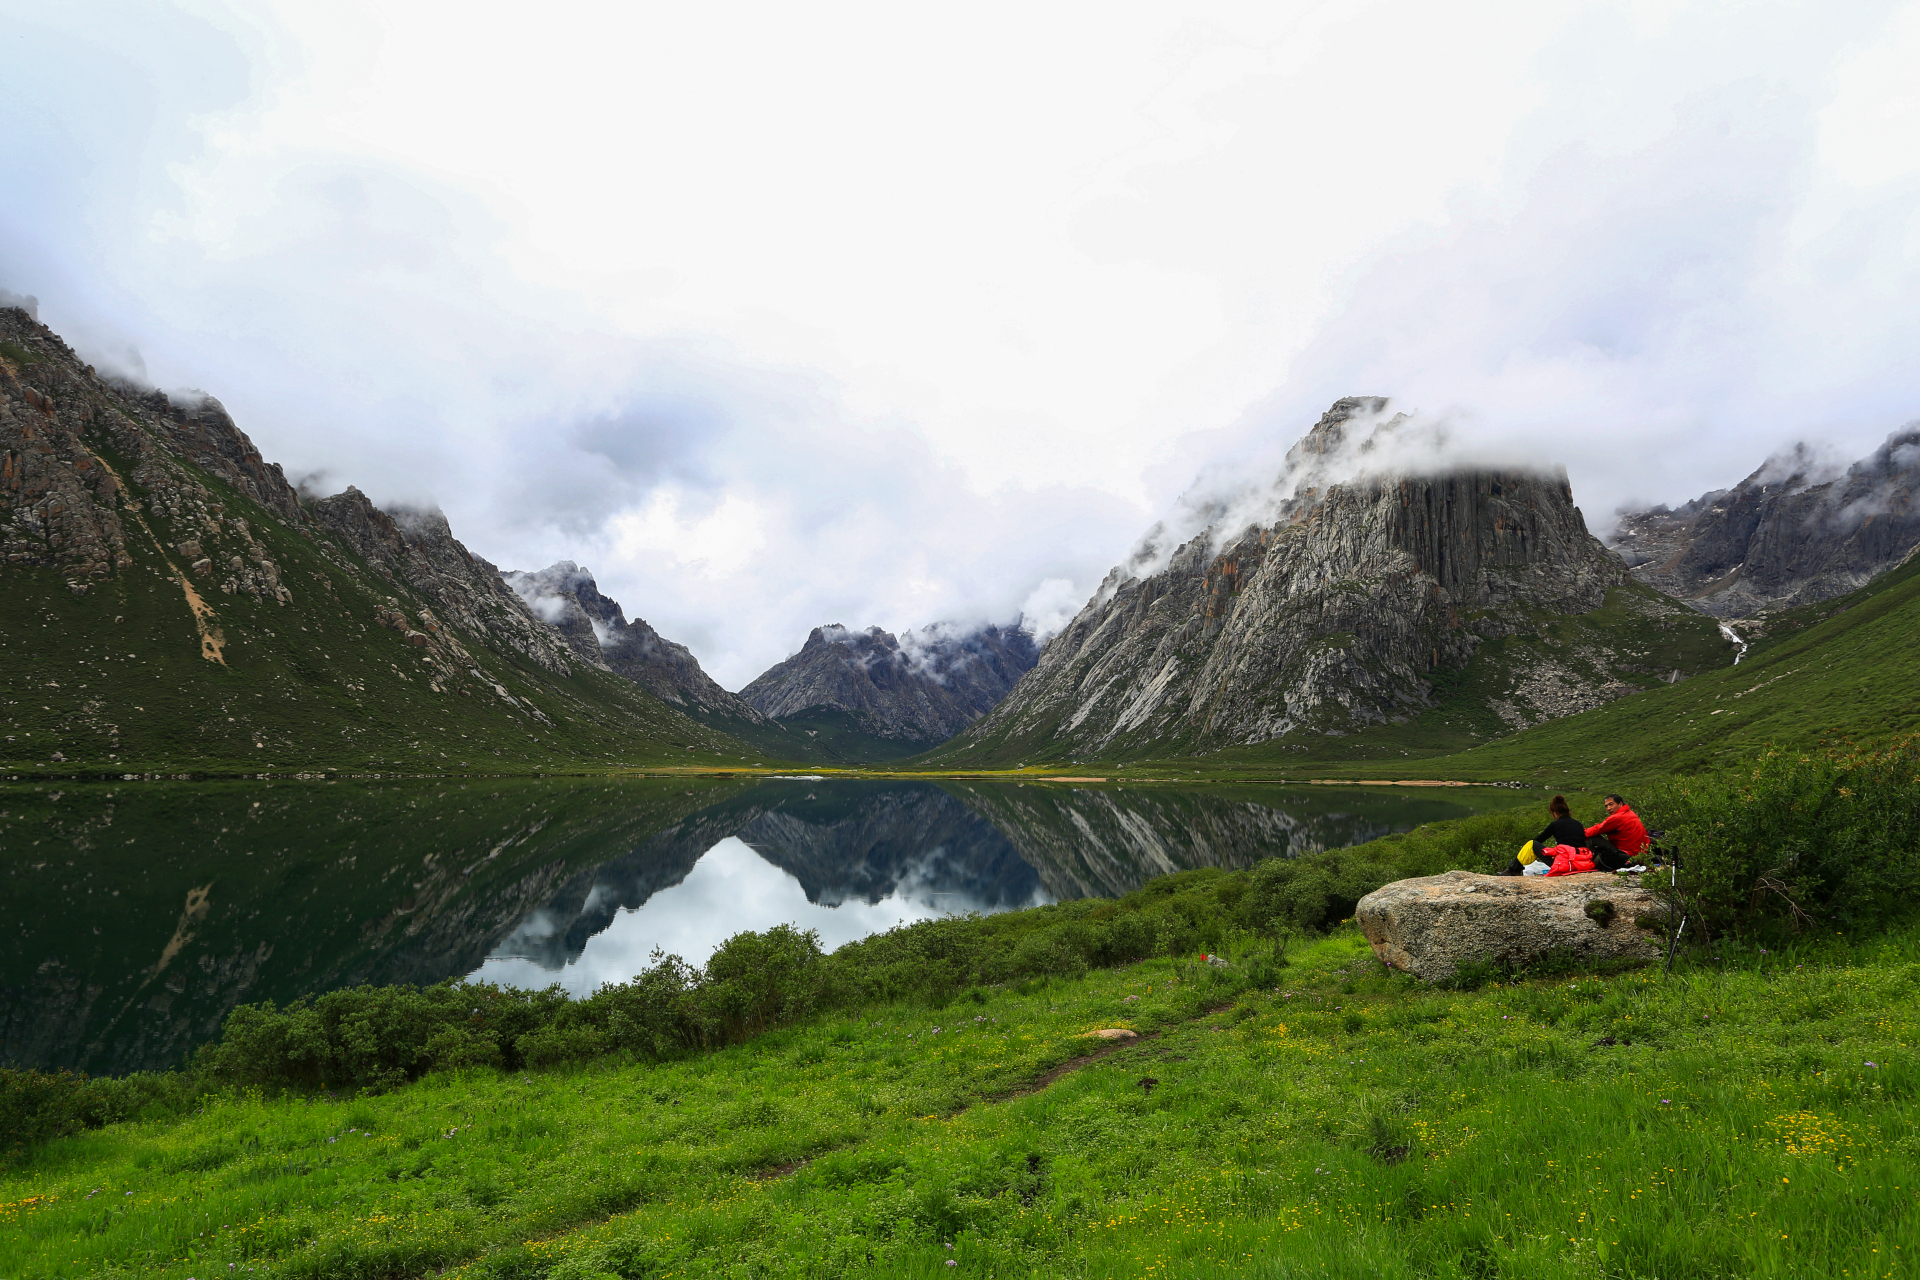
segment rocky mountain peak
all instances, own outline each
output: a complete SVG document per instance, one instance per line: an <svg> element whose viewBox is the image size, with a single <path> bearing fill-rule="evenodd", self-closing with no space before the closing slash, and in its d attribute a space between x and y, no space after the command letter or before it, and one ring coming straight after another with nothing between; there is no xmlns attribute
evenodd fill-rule
<svg viewBox="0 0 1920 1280"><path fill-rule="evenodd" d="M383 578L404 583L432 601L443 618L473 635L496 640L558 675L568 673L567 651L557 635L538 620L517 595L503 584L494 565L475 555L454 537L445 515L436 508L394 504L387 511L376 506L357 487L349 486L345 491L311 504L312 517L355 551Z"/></svg>
<svg viewBox="0 0 1920 1280"><path fill-rule="evenodd" d="M1609 544L1632 566L1634 577L1715 617L1732 618L1833 598L1854 590L1898 563L1920 543L1920 423L1895 431L1868 457L1841 468L1802 443L1770 458L1733 488L1707 492L1676 509L1664 505L1622 512Z"/></svg>
<svg viewBox="0 0 1920 1280"><path fill-rule="evenodd" d="M717 716L754 725L765 723L763 715L711 679L687 647L666 639L640 618L628 620L620 603L602 594L591 572L571 561L560 561L539 571L502 571L498 576L538 618L554 629L577 658L631 680L665 702L702 716Z"/></svg>
<svg viewBox="0 0 1920 1280"><path fill-rule="evenodd" d="M1416 433L1378 397L1353 397L1336 402L1291 450L1273 480L1186 497L1174 517L1155 526L1002 704L968 731L955 748L1071 756L1146 750L1204 751L1308 733L1348 734L1370 725L1407 720L1432 704L1432 681L1440 671L1462 668L1485 640L1538 627L1541 615L1580 615L1595 609L1628 577L1623 564L1590 535L1563 473L1450 462L1443 436Z"/></svg>
<svg viewBox="0 0 1920 1280"><path fill-rule="evenodd" d="M994 706L1039 657L1032 635L1020 626L934 624L896 636L875 625L859 631L836 623L812 628L799 653L772 668L743 689L740 696L769 718L784 719L825 711L845 714L871 736L906 742L935 743L946 740Z"/></svg>

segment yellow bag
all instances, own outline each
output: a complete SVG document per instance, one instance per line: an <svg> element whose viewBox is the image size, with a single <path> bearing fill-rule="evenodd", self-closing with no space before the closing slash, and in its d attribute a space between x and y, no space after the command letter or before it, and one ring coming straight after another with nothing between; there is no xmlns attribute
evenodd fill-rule
<svg viewBox="0 0 1920 1280"><path fill-rule="evenodd" d="M1528 841L1521 848L1517 856L1518 862L1523 866L1530 865L1535 862L1536 858L1533 841Z"/></svg>

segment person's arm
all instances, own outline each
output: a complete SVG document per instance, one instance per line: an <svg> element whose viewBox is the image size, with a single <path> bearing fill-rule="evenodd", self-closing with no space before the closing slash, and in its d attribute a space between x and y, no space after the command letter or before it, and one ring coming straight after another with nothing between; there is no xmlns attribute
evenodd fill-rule
<svg viewBox="0 0 1920 1280"><path fill-rule="evenodd" d="M1604 817L1601 822L1591 827L1586 828L1586 834L1590 836L1608 834L1624 825L1624 818L1621 812L1617 812Z"/></svg>

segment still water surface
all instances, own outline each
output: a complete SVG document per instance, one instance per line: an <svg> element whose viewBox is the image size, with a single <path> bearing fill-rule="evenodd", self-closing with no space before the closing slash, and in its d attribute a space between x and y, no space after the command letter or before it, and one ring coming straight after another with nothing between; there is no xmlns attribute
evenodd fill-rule
<svg viewBox="0 0 1920 1280"><path fill-rule="evenodd" d="M1349 844L1517 801L1514 793L1479 789L1429 790L792 781L580 780L163 783L0 787L0 926L8 940L0 980L0 1063L106 1072L172 1066L211 1036L236 1003L293 998L360 983L429 983L456 976L581 993L639 972L656 946L699 963L730 934L787 922L818 930L827 948L906 922L966 911L993 912L1079 897L1120 895L1163 873L1198 867L1231 867Z"/></svg>

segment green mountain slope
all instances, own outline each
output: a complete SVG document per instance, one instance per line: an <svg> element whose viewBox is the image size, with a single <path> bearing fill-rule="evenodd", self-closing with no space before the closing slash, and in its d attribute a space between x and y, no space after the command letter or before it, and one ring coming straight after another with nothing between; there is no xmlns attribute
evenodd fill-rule
<svg viewBox="0 0 1920 1280"><path fill-rule="evenodd" d="M1768 744L1805 747L1824 739L1868 739L1920 731L1920 564L1914 559L1844 597L1786 611L1767 620L1767 635L1737 664L1443 757L1421 759L1406 776L1475 780L1519 780L1555 786L1578 780L1605 787L1666 774L1690 772L1735 760ZM1208 763L1229 768L1280 765L1286 757L1247 752L1216 756ZM1380 776L1380 765L1325 760L1308 762L1334 776Z"/></svg>
<svg viewBox="0 0 1920 1280"><path fill-rule="evenodd" d="M834 707L813 707L797 715L771 719L772 730L761 730L750 736L744 731L738 735L744 740L759 742L771 749L778 740L772 737L773 732L790 741L787 750L795 759L835 766L886 766L925 751L929 744L883 737L867 731L853 715Z"/></svg>
<svg viewBox="0 0 1920 1280"><path fill-rule="evenodd" d="M0 775L357 771L390 772L532 771L671 762L736 765L761 753L670 708L630 682L574 661L482 562L438 526L405 531L354 493L305 504L212 401L186 407L103 380L22 310L0 308L0 664L8 674L0 704ZM354 543L337 529L365 531Z"/></svg>

